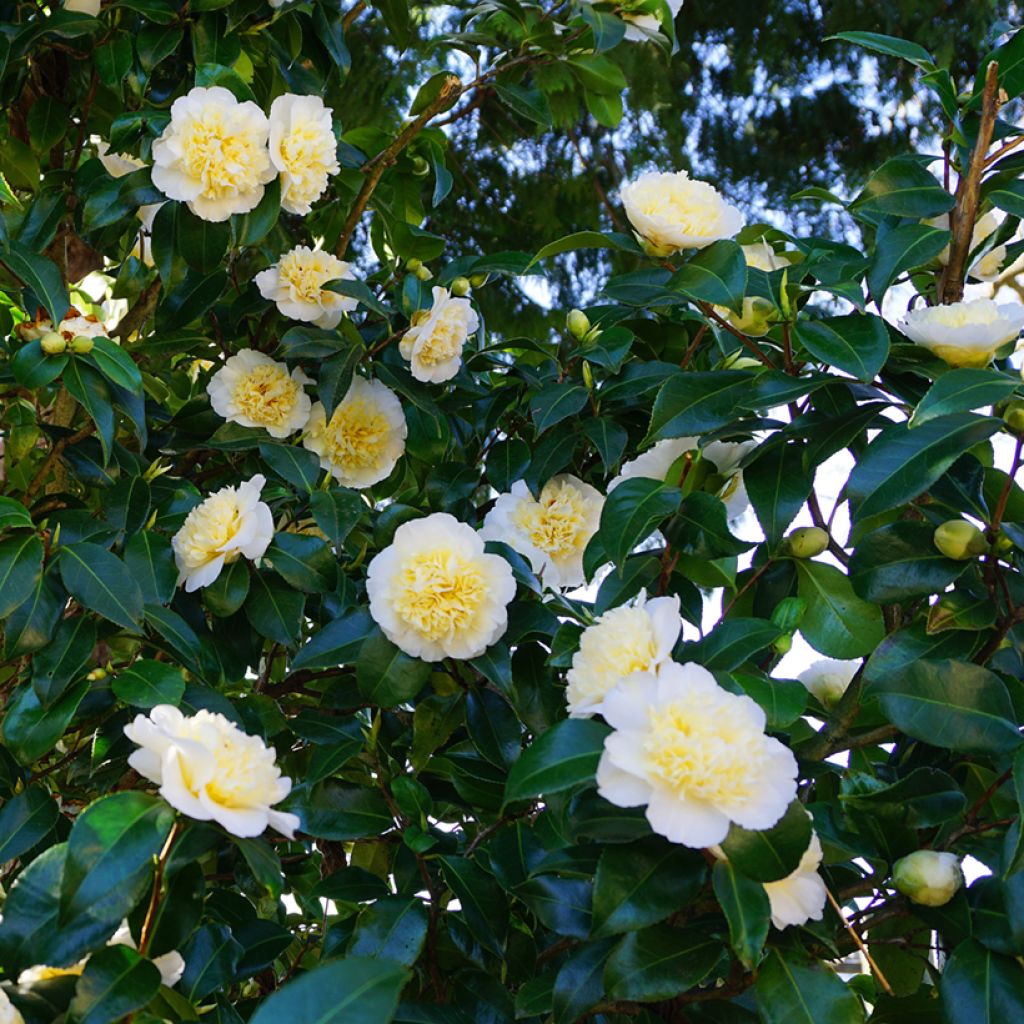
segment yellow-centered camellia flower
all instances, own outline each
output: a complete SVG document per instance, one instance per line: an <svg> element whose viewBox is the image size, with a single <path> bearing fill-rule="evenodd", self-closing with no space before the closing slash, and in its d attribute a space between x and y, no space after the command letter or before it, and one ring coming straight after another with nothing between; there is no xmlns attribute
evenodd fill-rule
<svg viewBox="0 0 1024 1024"><path fill-rule="evenodd" d="M798 679L813 696L826 708L832 708L843 696L861 663L855 660L840 660L825 658L816 661L798 675Z"/></svg>
<svg viewBox="0 0 1024 1024"><path fill-rule="evenodd" d="M507 627L507 606L515 596L516 586L510 566L503 558L484 552L484 540L475 530L446 513L436 513L405 523L396 530L392 544L375 556L368 568L367 589L372 617L390 640L409 655L433 662L446 657L469 659L478 656L503 635Z"/></svg>
<svg viewBox="0 0 1024 1024"><path fill-rule="evenodd" d="M772 923L778 929L805 924L809 920L822 920L827 898L825 884L818 870L822 860L823 853L820 841L816 833L812 831L810 842L797 867L791 874L780 880L763 884L769 898Z"/></svg>
<svg viewBox="0 0 1024 1024"><path fill-rule="evenodd" d="M291 213L308 214L312 205L325 191L330 175L337 174L340 169L336 156L337 142L332 129L331 108L327 108L319 97L286 94L276 98L271 105L269 117L270 127L269 144L272 163L280 173L282 208Z"/></svg>
<svg viewBox="0 0 1024 1024"><path fill-rule="evenodd" d="M222 715L203 710L190 717L171 705L157 705L146 715L139 715L124 728L125 735L140 747L127 760L136 772L158 785L161 796L173 807L195 820L216 821L233 835L244 838L259 837L269 826L291 839L300 823L297 815L272 809L291 791L291 779L280 774L274 748L266 746L260 737L248 735Z"/></svg>
<svg viewBox="0 0 1024 1024"><path fill-rule="evenodd" d="M256 275L255 281L262 296L275 303L284 316L327 329L336 327L344 314L356 308L357 300L323 288L326 283L341 279L351 280L354 276L349 263L339 259L332 254L305 246L297 246L282 256L277 263Z"/></svg>
<svg viewBox="0 0 1024 1024"><path fill-rule="evenodd" d="M206 221L223 222L234 214L250 212L258 205L264 194L266 184L276 176L268 150L269 123L262 111L251 101L239 102L229 90L216 86L208 88L196 87L172 103L170 124L153 144L153 184L171 199L186 202L193 213Z"/></svg>
<svg viewBox="0 0 1024 1024"><path fill-rule="evenodd" d="M418 381L439 383L449 380L457 374L461 364L462 349L467 339L479 328L479 317L468 299L452 297L447 289L437 286L432 289L433 302L430 309L418 311L412 318L412 324L400 341L400 354L410 362L411 375Z"/></svg>
<svg viewBox="0 0 1024 1024"><path fill-rule="evenodd" d="M680 250L704 248L717 241L735 236L743 228L744 218L740 211L726 201L711 184L691 179L686 171L676 172L649 172L621 188L620 195L627 217L651 256L664 257Z"/></svg>
<svg viewBox="0 0 1024 1024"><path fill-rule="evenodd" d="M674 596L648 599L643 591L633 604L608 610L584 631L567 677L566 698L570 717L588 717L602 712L604 698L619 682L635 673L656 673L662 664L669 660L682 627L679 598Z"/></svg>
<svg viewBox="0 0 1024 1024"><path fill-rule="evenodd" d="M260 498L266 477L257 475L236 487L228 486L214 493L190 511L182 526L172 539L172 546L179 573L178 583L188 592L210 585L216 580L225 564L229 564L242 557L258 562L273 538L274 526L271 510Z"/></svg>
<svg viewBox="0 0 1024 1024"><path fill-rule="evenodd" d="M545 584L553 589L578 587L585 582L583 554L589 541L599 527L604 498L596 489L571 475L560 475L549 479L536 499L524 481L517 481L508 493L501 495L485 520L482 535L486 540L502 541L526 557Z"/></svg>
<svg viewBox="0 0 1024 1024"><path fill-rule="evenodd" d="M924 347L953 367L983 367L989 364L1000 347L1018 337L1024 324L1024 305L1017 303L997 303L991 299L977 299L929 307L920 307L909 311L899 325L901 331L914 342Z"/></svg>
<svg viewBox="0 0 1024 1024"><path fill-rule="evenodd" d="M314 382L298 369L289 372L287 366L256 350L246 349L228 358L225 364L211 379L207 387L213 410L221 417L246 427L263 428L274 438L284 438L305 426L310 417L311 401L302 388Z"/></svg>
<svg viewBox="0 0 1024 1024"><path fill-rule="evenodd" d="M778 741L765 735L765 713L751 698L726 692L702 666L669 662L661 667L657 675L637 674L620 683L604 698L603 717L615 730L606 738L597 773L598 792L613 804L624 807L645 805L650 828L674 842L699 849L723 842L733 821L747 829L767 830L780 819L796 795L797 763L792 753Z"/></svg>
<svg viewBox="0 0 1024 1024"><path fill-rule="evenodd" d="M321 468L328 470L345 487L366 488L388 477L405 449L407 425L400 401L392 391L378 381L368 381L356 375L343 399L336 407L328 422L324 406L319 401L313 406L302 444L320 457Z"/></svg>

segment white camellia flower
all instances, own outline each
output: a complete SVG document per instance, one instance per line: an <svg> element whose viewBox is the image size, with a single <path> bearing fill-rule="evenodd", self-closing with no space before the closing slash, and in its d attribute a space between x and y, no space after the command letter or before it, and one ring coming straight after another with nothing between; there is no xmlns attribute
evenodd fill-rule
<svg viewBox="0 0 1024 1024"><path fill-rule="evenodd" d="M228 486L214 493L190 511L182 526L172 539L172 546L179 573L178 583L188 592L210 585L216 580L224 566L242 557L258 562L271 542L275 530L270 508L259 499L266 479L261 474L237 486Z"/></svg>
<svg viewBox="0 0 1024 1024"><path fill-rule="evenodd" d="M399 526L390 545L374 557L368 568L367 589L372 617L390 640L408 654L432 662L446 657L470 659L480 655L503 635L507 627L507 606L515 595L516 585L510 565L500 556L484 553L484 541L478 532L446 513L435 513Z"/></svg>
<svg viewBox="0 0 1024 1024"><path fill-rule="evenodd" d="M269 144L271 161L281 176L281 205L286 211L297 214L309 214L312 205L326 190L329 176L338 173L340 169L336 156L337 142L332 129L331 108L325 107L321 97L286 94L276 98L271 105L269 117Z"/></svg>
<svg viewBox="0 0 1024 1024"><path fill-rule="evenodd" d="M567 677L566 698L570 717L588 717L602 712L604 698L618 682L637 672L654 673L669 659L681 631L680 601L677 596L660 597L648 600L644 591L632 604L610 609L583 631Z"/></svg>
<svg viewBox="0 0 1024 1024"><path fill-rule="evenodd" d="M797 763L791 751L764 733L766 714L752 699L724 691L707 670L697 664L664 663L657 675L635 674L619 684L604 698L603 717L614 730L606 739L597 772L598 793L618 807L646 806L646 817L652 829L672 841L697 849L723 842L733 821L746 829L768 830L781 818L796 795Z"/></svg>
<svg viewBox="0 0 1024 1024"><path fill-rule="evenodd" d="M649 41L663 31L660 19L656 16L642 11L630 11L627 5L623 5L617 13L626 24L625 38L632 41ZM677 15L683 6L684 0L666 0L673 20ZM583 0L588 3L592 0Z"/></svg>
<svg viewBox="0 0 1024 1024"><path fill-rule="evenodd" d="M16 326L15 330L22 341L36 340L53 331L60 334L68 344L78 337L107 337L109 330L105 323L92 314L83 314L75 307L70 307L64 319L54 328L51 320L46 316L34 321L23 321Z"/></svg>
<svg viewBox="0 0 1024 1024"><path fill-rule="evenodd" d="M101 9L101 0L64 0L63 9L70 12L81 13L94 17L98 17Z"/></svg>
<svg viewBox="0 0 1024 1024"><path fill-rule="evenodd" d="M990 362L999 348L1006 343L1017 338L1024 326L1024 305L1017 303L997 303L991 299L977 299L929 307L919 307L908 312L899 325L899 329L914 342L924 347L953 367L984 367Z"/></svg>
<svg viewBox="0 0 1024 1024"><path fill-rule="evenodd" d="M213 376L207 386L213 410L226 420L251 428L264 428L272 437L283 438L304 427L309 419L312 402L302 388L314 382L299 369L289 372L287 366L256 350L245 349L227 359L224 366Z"/></svg>
<svg viewBox="0 0 1024 1024"><path fill-rule="evenodd" d="M715 312L730 323L734 328L749 337L761 337L767 334L771 326L771 318L775 311L775 306L770 300L761 296L749 296L744 298L741 312L737 313L727 307L715 306ZM747 266L769 273L789 265L790 261L784 256L777 255L769 243L763 240L756 243L742 246Z"/></svg>
<svg viewBox="0 0 1024 1024"><path fill-rule="evenodd" d="M896 888L916 904L933 907L945 905L952 899L962 884L963 877L958 858L954 853L923 849L914 852L898 860L894 866L893 881Z"/></svg>
<svg viewBox="0 0 1024 1024"><path fill-rule="evenodd" d="M710 183L691 179L686 171L673 172L649 172L620 188L620 197L629 220L651 255L663 258L679 250L704 248L717 241L734 237L743 227L744 217L738 209L727 202Z"/></svg>
<svg viewBox="0 0 1024 1024"><path fill-rule="evenodd" d="M277 263L255 276L255 282L263 298L275 302L281 314L292 319L311 323L325 329L332 329L339 324L344 314L356 308L357 300L323 288L325 284L338 279L354 280L350 264L329 253L299 245L282 256Z"/></svg>
<svg viewBox="0 0 1024 1024"><path fill-rule="evenodd" d="M144 162L130 155L110 153L108 144L103 139L95 139L98 158L105 169L114 178L122 177L146 166ZM142 223L141 238L135 245L131 254L150 266L154 266L150 241L154 219L163 203L142 205L137 211L137 217Z"/></svg>
<svg viewBox="0 0 1024 1024"><path fill-rule="evenodd" d="M196 87L172 103L170 124L153 144L153 182L169 199L186 202L192 212L202 219L214 222L226 221L231 215L250 212L258 205L264 194L266 184L277 175L268 150L269 123L263 112L251 101L239 102L229 90L216 86L208 88Z"/></svg>
<svg viewBox="0 0 1024 1024"><path fill-rule="evenodd" d="M598 529L605 499L596 489L571 475L552 476L535 499L524 481L514 483L510 492L499 496L493 508L486 516L482 532L484 539L504 542L529 560L533 569L551 589L579 587L585 582L583 555L588 542Z"/></svg>
<svg viewBox="0 0 1024 1024"><path fill-rule="evenodd" d="M355 375L346 394L327 421L325 407L319 401L313 406L303 441L304 446L319 455L321 468L328 470L345 487L366 488L388 477L404 452L408 428L401 404L395 393L378 381L368 381Z"/></svg>
<svg viewBox="0 0 1024 1024"><path fill-rule="evenodd" d="M978 259L969 270L970 276L978 280L989 282L996 280L1002 272L1008 252L1006 243L993 247ZM969 248L972 252L1000 227L1000 221L994 211L988 211L976 219ZM943 214L937 217L926 220L925 224L942 229L950 229L949 214ZM937 257L937 261L943 266L948 265L951 247L947 245Z"/></svg>
<svg viewBox="0 0 1024 1024"><path fill-rule="evenodd" d="M818 870L823 856L821 844L817 834L812 831L810 842L797 867L791 874L780 880L763 884L769 898L772 923L778 929L805 924L808 920L822 920L827 899L825 883Z"/></svg>
<svg viewBox="0 0 1024 1024"><path fill-rule="evenodd" d="M756 448L756 441L737 442L713 441L700 450L698 437L681 437L661 440L633 460L623 464L618 475L608 485L609 494L625 480L640 477L668 482L671 469L689 451L714 465L716 476L721 478L720 485L712 490L724 502L729 519L736 519L747 508L749 501L742 479L740 465L749 452Z"/></svg>
<svg viewBox="0 0 1024 1024"><path fill-rule="evenodd" d="M823 658L814 662L799 674L797 678L814 697L826 708L833 708L845 693L861 663L856 660L842 660Z"/></svg>
<svg viewBox="0 0 1024 1024"><path fill-rule="evenodd" d="M13 1005L5 992L0 989L0 1024L24 1024L24 1018L18 1009Z"/></svg>
<svg viewBox="0 0 1024 1024"><path fill-rule="evenodd" d="M221 714L201 710L189 717L171 705L157 705L147 715L139 715L123 729L126 736L141 748L130 755L127 763L142 776L157 784L161 796L174 808L195 820L216 821L235 837L252 838L261 835L269 826L291 840L301 821L295 814L272 809L291 792L291 779L280 774L274 748L267 747L259 736L250 736Z"/></svg>
<svg viewBox="0 0 1024 1024"><path fill-rule="evenodd" d="M439 383L447 381L457 374L461 364L462 349L466 341L479 327L479 318L468 298L452 297L447 289L435 285L432 290L433 303L430 309L419 311L412 316L412 324L400 341L400 354L409 362L412 375L417 381Z"/></svg>

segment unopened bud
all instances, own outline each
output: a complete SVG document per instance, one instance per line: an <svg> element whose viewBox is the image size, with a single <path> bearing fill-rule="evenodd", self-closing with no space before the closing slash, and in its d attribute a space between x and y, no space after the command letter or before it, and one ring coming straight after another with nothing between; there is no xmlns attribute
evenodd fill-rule
<svg viewBox="0 0 1024 1024"><path fill-rule="evenodd" d="M1017 433L1024 433L1024 401L1013 401L1007 406L1003 412L1003 420L1011 430Z"/></svg>
<svg viewBox="0 0 1024 1024"><path fill-rule="evenodd" d="M796 558L804 559L813 558L821 554L829 547L829 535L823 528L813 527L802 527L792 531L786 539L786 547L789 554Z"/></svg>
<svg viewBox="0 0 1024 1024"><path fill-rule="evenodd" d="M423 156L415 156L412 160L412 173L416 176L422 177L428 175L430 168L429 162Z"/></svg>
<svg viewBox="0 0 1024 1024"><path fill-rule="evenodd" d="M792 634L785 633L781 635L772 643L772 647L776 654L781 655L787 654L792 649Z"/></svg>
<svg viewBox="0 0 1024 1024"><path fill-rule="evenodd" d="M467 295L471 289L470 281L465 276L459 276L452 280L450 290L452 295L459 297L463 297Z"/></svg>
<svg viewBox="0 0 1024 1024"><path fill-rule="evenodd" d="M415 271L415 276L421 281L425 281L430 280L433 276L432 272L425 266L421 264Z"/></svg>
<svg viewBox="0 0 1024 1024"><path fill-rule="evenodd" d="M101 681L107 677L107 672L102 668L97 668L88 673L87 678L88 681L93 682Z"/></svg>
<svg viewBox="0 0 1024 1024"><path fill-rule="evenodd" d="M944 556L956 560L968 560L988 551L988 544L981 530L972 524L963 520L952 520L940 525L934 532L934 545Z"/></svg>
<svg viewBox="0 0 1024 1024"><path fill-rule="evenodd" d="M592 391L594 386L593 372L589 363L585 360L582 361L582 375L584 384L588 390Z"/></svg>
<svg viewBox="0 0 1024 1024"><path fill-rule="evenodd" d="M73 338L70 344L71 351L79 355L85 355L92 351L94 345L94 341L92 337L81 335Z"/></svg>
<svg viewBox="0 0 1024 1024"><path fill-rule="evenodd" d="M421 260L415 257L410 259L406 263L406 269L414 273L420 269L423 265Z"/></svg>
<svg viewBox="0 0 1024 1024"><path fill-rule="evenodd" d="M57 355L65 352L67 347L67 342L58 332L48 332L39 339L42 350L46 355Z"/></svg>
<svg viewBox="0 0 1024 1024"><path fill-rule="evenodd" d="M473 288L479 288L484 286L488 280L488 275L485 273L477 273L470 276L470 283Z"/></svg>
<svg viewBox="0 0 1024 1024"><path fill-rule="evenodd" d="M896 888L913 902L920 905L935 907L942 906L950 901L962 884L962 874L957 857L953 853L929 850L918 850L896 862L893 872L893 882Z"/></svg>
<svg viewBox="0 0 1024 1024"><path fill-rule="evenodd" d="M582 310L573 308L568 314L566 318L566 327L570 334L578 340L582 340L586 334L590 331L591 325L588 317Z"/></svg>

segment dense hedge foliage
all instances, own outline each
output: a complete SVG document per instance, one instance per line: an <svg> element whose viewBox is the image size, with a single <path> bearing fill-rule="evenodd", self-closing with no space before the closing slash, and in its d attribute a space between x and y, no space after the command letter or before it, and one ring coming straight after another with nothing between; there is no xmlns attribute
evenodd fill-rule
<svg viewBox="0 0 1024 1024"><path fill-rule="evenodd" d="M888 73L901 61L944 115L928 151L888 158L851 197L810 189L841 229L834 239L749 223L718 189L662 166L600 194L614 231L584 230L531 251L454 252L438 211L480 198L473 167L451 159L446 134L485 103L502 105L508 160L524 159L515 143L577 119L613 139L639 52L672 61L676 7L661 0L543 5L503 0L445 14L392 0L341 10L318 0L269 7L263 0L74 0L61 10L7 4L0 34L0 417L0 689L1 1024L185 1021L330 1022L682 1021L793 1024L1024 1020L1024 761L1019 723L1024 715L1024 493L1015 482L1024 444L1022 380L1009 359L1024 322L1024 306L963 296L1013 270L1024 203L1020 129L1002 114L1024 90L1024 34L1004 36L971 80L957 80L918 44L867 32L845 33ZM431 57L404 118L346 128L351 45L361 23L383 24L388 44L360 57L386 64L414 42ZM525 338L501 314L545 293L546 273L582 250L611 253L616 270L585 310L540 309L544 329ZM821 657L796 679L777 666L798 635ZM968 854L987 869L966 885L960 863ZM857 953L864 973L835 969Z"/></svg>

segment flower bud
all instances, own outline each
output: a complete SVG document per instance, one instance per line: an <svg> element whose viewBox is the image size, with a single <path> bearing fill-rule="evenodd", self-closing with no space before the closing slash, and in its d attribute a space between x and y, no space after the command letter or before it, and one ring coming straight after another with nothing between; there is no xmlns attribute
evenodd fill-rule
<svg viewBox="0 0 1024 1024"><path fill-rule="evenodd" d="M94 348L94 341L92 337L82 335L74 337L70 343L70 347L73 353L80 355L88 354Z"/></svg>
<svg viewBox="0 0 1024 1024"><path fill-rule="evenodd" d="M451 294L457 297L463 297L467 295L471 288L470 282L466 277L458 276L452 282L450 288Z"/></svg>
<svg viewBox="0 0 1024 1024"><path fill-rule="evenodd" d="M786 633L778 637L772 644L772 648L776 654L781 656L787 654L791 650L793 639L792 634Z"/></svg>
<svg viewBox="0 0 1024 1024"><path fill-rule="evenodd" d="M406 269L413 273L417 272L423 265L420 259L413 257L406 262Z"/></svg>
<svg viewBox="0 0 1024 1024"><path fill-rule="evenodd" d="M747 355L741 350L733 353L725 359L722 365L723 369L734 369L738 370L745 369L760 370L764 369L764 364L755 358Z"/></svg>
<svg viewBox="0 0 1024 1024"><path fill-rule="evenodd" d="M988 544L981 530L972 524L963 520L952 520L940 525L934 532L934 544L944 556L957 560L966 560L982 554L988 550Z"/></svg>
<svg viewBox="0 0 1024 1024"><path fill-rule="evenodd" d="M786 547L789 554L796 558L804 559L816 557L821 554L828 548L829 540L829 535L823 528L813 527L802 527L792 531L786 539Z"/></svg>
<svg viewBox="0 0 1024 1024"><path fill-rule="evenodd" d="M412 173L416 176L422 177L428 175L430 168L429 162L423 156L416 156L412 158Z"/></svg>
<svg viewBox="0 0 1024 1024"><path fill-rule="evenodd" d="M432 272L425 266L421 264L415 271L415 276L421 281L425 281L430 280L433 276Z"/></svg>
<svg viewBox="0 0 1024 1024"><path fill-rule="evenodd" d="M1024 433L1024 401L1017 401L1010 402L1002 413L1004 421L1010 429L1016 433Z"/></svg>
<svg viewBox="0 0 1024 1024"><path fill-rule="evenodd" d="M89 672L86 678L91 682L97 682L106 678L107 674L106 670L100 667Z"/></svg>
<svg viewBox="0 0 1024 1024"><path fill-rule="evenodd" d="M67 342L59 333L51 331L45 334L39 339L42 350L46 355L56 355L65 352L67 347Z"/></svg>
<svg viewBox="0 0 1024 1024"><path fill-rule="evenodd" d="M591 325L588 317L582 310L573 308L568 314L566 318L566 327L570 334L578 340L582 340L586 334L590 331Z"/></svg>
<svg viewBox="0 0 1024 1024"><path fill-rule="evenodd" d="M954 896L962 883L962 875L957 857L953 853L928 850L918 850L896 862L893 872L893 882L896 888L916 904L935 907L945 905Z"/></svg>
<svg viewBox="0 0 1024 1024"><path fill-rule="evenodd" d="M488 275L485 273L477 273L470 276L470 283L473 288L479 288L484 286L488 280Z"/></svg>

